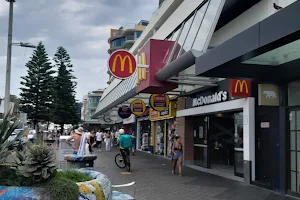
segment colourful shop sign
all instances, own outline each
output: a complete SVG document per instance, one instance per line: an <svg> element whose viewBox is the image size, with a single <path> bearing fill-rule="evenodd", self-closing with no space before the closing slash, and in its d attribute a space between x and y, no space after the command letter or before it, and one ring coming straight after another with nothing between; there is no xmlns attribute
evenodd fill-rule
<svg viewBox="0 0 300 200"><path fill-rule="evenodd" d="M132 113L129 106L123 106L118 109L118 114L120 117L120 118L124 119L129 118Z"/></svg>
<svg viewBox="0 0 300 200"><path fill-rule="evenodd" d="M131 53L125 50L118 50L111 54L111 55L108 62L108 67L110 71L113 76L119 79L126 79L133 75L136 70L137 66L135 58Z"/></svg>
<svg viewBox="0 0 300 200"><path fill-rule="evenodd" d="M137 116L141 116L145 111L146 110L146 106L145 102L139 99L135 99L137 100L132 101L130 105L130 108L133 114Z"/></svg>
<svg viewBox="0 0 300 200"><path fill-rule="evenodd" d="M176 115L175 102L170 102L169 106L164 111L160 111L160 112L155 110L151 108L150 107L149 117L150 121L156 121L165 119L169 119L175 117L176 117Z"/></svg>
<svg viewBox="0 0 300 200"><path fill-rule="evenodd" d="M165 94L152 94L149 99L149 102L150 106L152 109L160 112L165 110L169 107L170 101L169 96Z"/></svg>

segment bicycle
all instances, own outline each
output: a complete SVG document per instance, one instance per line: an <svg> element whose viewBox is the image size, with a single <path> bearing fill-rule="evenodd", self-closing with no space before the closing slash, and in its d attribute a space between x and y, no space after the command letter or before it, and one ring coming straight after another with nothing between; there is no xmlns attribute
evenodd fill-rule
<svg viewBox="0 0 300 200"><path fill-rule="evenodd" d="M130 158L129 153L130 153L129 149L127 149L122 152L124 152L122 157L121 153L118 153L115 157L115 162L117 166L121 169L122 169L126 168L129 173L130 171Z"/></svg>

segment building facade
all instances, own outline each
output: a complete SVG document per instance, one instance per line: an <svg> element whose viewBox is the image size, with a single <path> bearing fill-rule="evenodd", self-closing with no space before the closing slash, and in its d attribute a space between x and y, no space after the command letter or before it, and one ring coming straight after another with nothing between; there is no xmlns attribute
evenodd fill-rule
<svg viewBox="0 0 300 200"><path fill-rule="evenodd" d="M110 37L108 40L109 45L110 43L110 48L108 49L108 53L111 54L115 51L118 50L124 49L125 50L129 50L137 39L140 37L143 31L148 24L149 22L145 20L141 20L138 24L127 24L123 26L118 29L111 29L110 33ZM109 76L109 81L106 83L110 84L113 78L110 74L109 70L108 72Z"/></svg>
<svg viewBox="0 0 300 200"><path fill-rule="evenodd" d="M104 91L104 89L100 89L90 92L86 95L85 96L83 102L83 115L84 113L83 120L83 124L87 125L88 126L93 126L97 125L100 126L101 124L101 120L96 119L92 119L91 117L95 112L98 105L100 101L100 99Z"/></svg>
<svg viewBox="0 0 300 200"><path fill-rule="evenodd" d="M165 0L156 11L142 35L129 50L138 59L148 42L161 43L153 51L160 51L156 61L162 63L160 69L149 61L149 75L155 77L159 87L172 83L178 84L175 88L163 92L176 99L175 104L176 113L174 127L177 126L175 133L182 137L184 157L184 164L190 167L198 168L207 172L221 174L224 169L236 179L249 184L253 184L298 196L300 192L300 185L298 135L298 116L300 101L298 93L299 85L298 65L299 63L298 44L300 28L297 22L300 6L300 2L293 0L238 0L205 0L201 1L185 0ZM163 90L151 90L151 85L140 91L136 81L139 74L135 74L127 80L113 80L109 87L104 92L101 103L92 117L96 118L100 115L121 104L144 93L155 93ZM166 138L167 127L166 122L160 123L151 120L151 133L149 143L154 145L153 152L168 151L166 141L160 147L155 147L158 143L155 133ZM137 136L143 140L143 135ZM150 50L146 53L153 55Z"/></svg>

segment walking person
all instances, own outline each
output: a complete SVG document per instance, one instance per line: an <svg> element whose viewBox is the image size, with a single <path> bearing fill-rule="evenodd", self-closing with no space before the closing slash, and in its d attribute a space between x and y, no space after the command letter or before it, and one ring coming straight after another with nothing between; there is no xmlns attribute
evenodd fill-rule
<svg viewBox="0 0 300 200"><path fill-rule="evenodd" d="M60 135L61 137L60 131L57 131L55 139L56 140L56 144L57 148L56 147L57 151L59 149L60 141Z"/></svg>
<svg viewBox="0 0 300 200"><path fill-rule="evenodd" d="M102 144L103 132L99 130L96 134L96 139L97 151L101 151Z"/></svg>
<svg viewBox="0 0 300 200"><path fill-rule="evenodd" d="M95 141L95 135L94 131L91 131L89 138L89 142L88 140L89 146L89 151L91 155L93 152L93 147L95 144L96 139Z"/></svg>
<svg viewBox="0 0 300 200"><path fill-rule="evenodd" d="M110 151L111 149L111 135L110 131L107 131L106 136L106 151Z"/></svg>
<svg viewBox="0 0 300 200"><path fill-rule="evenodd" d="M173 159L173 167L172 174L175 174L176 167L177 163L178 165L179 176L182 176L182 166L183 154L182 150L183 152L183 145L182 145L180 136L176 136L175 139L175 144L174 142L172 149L173 157L172 161Z"/></svg>
<svg viewBox="0 0 300 200"><path fill-rule="evenodd" d="M136 142L136 137L134 131L131 136L132 138L132 148L131 146L132 156L136 155L135 154Z"/></svg>

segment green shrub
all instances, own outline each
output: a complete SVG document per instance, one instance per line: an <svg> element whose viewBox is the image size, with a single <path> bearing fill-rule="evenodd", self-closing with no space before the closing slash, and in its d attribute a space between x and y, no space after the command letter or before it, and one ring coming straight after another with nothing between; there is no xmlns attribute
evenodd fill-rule
<svg viewBox="0 0 300 200"><path fill-rule="evenodd" d="M55 153L51 148L45 145L28 145L24 153L20 153L18 154L18 158L16 162L18 166L16 168L16 172L23 176L27 178L30 178L32 183L34 184L38 184L46 181L55 175L57 167L55 161L56 160Z"/></svg>
<svg viewBox="0 0 300 200"><path fill-rule="evenodd" d="M10 122L9 118L9 114L8 114L4 116L3 120L0 121L0 164L2 164L6 162L6 158L12 153L9 149L16 140L21 138L23 136L24 132L24 131L19 132L16 136L12 141L8 141L9 138L13 133L20 123L21 122L17 121L13 123Z"/></svg>
<svg viewBox="0 0 300 200"><path fill-rule="evenodd" d="M66 179L56 179L54 178L42 185L41 190L41 199L46 200L78 200L80 195L79 190L79 188L76 183L70 180Z"/></svg>
<svg viewBox="0 0 300 200"><path fill-rule="evenodd" d="M24 177L17 174L15 170L7 166L0 166L0 185L9 186L29 186L30 184L27 178Z"/></svg>
<svg viewBox="0 0 300 200"><path fill-rule="evenodd" d="M56 173L55 178L58 179L66 179L76 182L83 182L87 181L92 180L92 178L86 174L84 173L72 170L65 170L67 171L58 172Z"/></svg>

